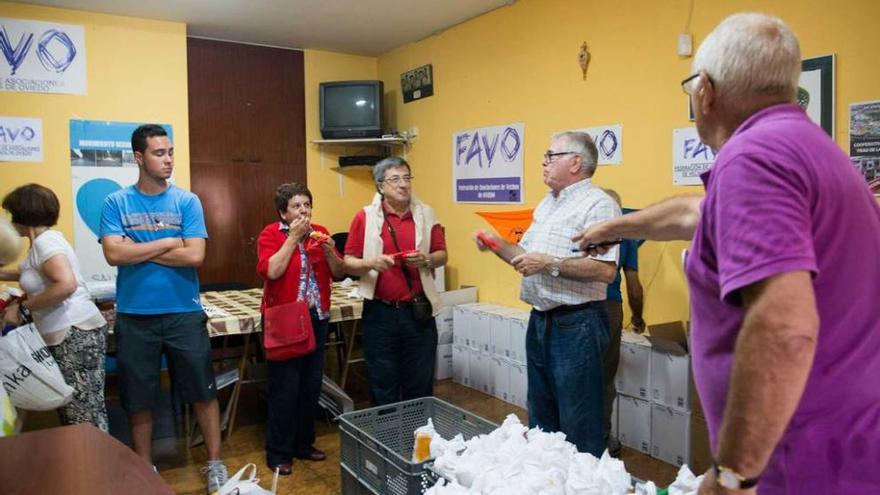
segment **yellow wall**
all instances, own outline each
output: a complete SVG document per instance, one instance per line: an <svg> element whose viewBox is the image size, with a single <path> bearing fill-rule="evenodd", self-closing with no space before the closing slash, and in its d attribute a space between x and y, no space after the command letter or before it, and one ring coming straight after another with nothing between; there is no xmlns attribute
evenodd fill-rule
<svg viewBox="0 0 880 495"><path fill-rule="evenodd" d="M42 119L44 138L43 146L44 163L0 162L0 198L16 187L31 182L37 182L50 188L58 195L62 209L58 227L69 241L73 239L72 193L69 151L69 119L167 123L172 125L175 139L175 182L182 187L189 188L189 153L186 50L186 28L185 24L107 15L5 2L0 2L0 17L83 25L85 30L87 66L87 94L83 96L0 92L0 115Z"/></svg>
<svg viewBox="0 0 880 495"><path fill-rule="evenodd" d="M517 304L519 277L502 263L477 252L469 238L474 229L486 226L473 211L513 209L517 206L457 205L451 201L451 135L456 130L518 122L525 123L525 205L534 207L544 194L539 162L551 133L564 129L616 123L624 124L624 165L598 169L596 184L618 190L629 207L643 207L671 194L701 192L700 188L671 186L671 137L673 128L688 126L686 100L678 83L690 73L691 60L676 56L676 36L685 29L690 0L600 2L596 0L522 0L509 7L500 9L427 39L395 50L379 58L379 77L385 81L387 99L393 101L392 125L401 130L417 125L421 134L409 153L417 180L414 189L436 209L447 230L451 270L450 285L479 285L481 300ZM849 102L880 98L876 83L880 73L871 41L880 15L880 2L847 0L830 3L817 0L755 1L696 1L690 31L695 35L695 46L728 14L739 11L763 11L783 17L800 37L803 57L837 53L837 141L846 148ZM642 281L646 288L646 318L650 323L687 318L687 290L681 267L681 251L687 243L646 243L640 251ZM410 104L401 103L399 73L429 63L434 64L434 96ZM583 81L577 62L578 48L586 40L592 55L587 81Z"/></svg>
<svg viewBox="0 0 880 495"><path fill-rule="evenodd" d="M349 154L376 154L375 150L361 146L319 146L311 142L316 139L321 139L319 123L319 82L349 80L373 80L378 78L378 60L374 58L314 50L304 50L307 157L307 181L315 201L314 220L318 223L324 225L332 232L347 232L355 211L370 202L375 191L370 178L370 168L358 167L340 170L338 166L338 156Z"/></svg>
<svg viewBox="0 0 880 495"><path fill-rule="evenodd" d="M381 78L385 81L388 125L402 131L416 125L420 137L406 154L414 166L417 192L436 209L446 229L450 255L449 286L478 285L481 299L518 305L519 277L503 264L475 250L469 236L474 229L486 226L473 211L513 209L519 206L457 205L451 201L451 135L456 130L518 122L525 123L526 206L535 206L545 192L540 173L540 159L551 133L569 128L618 123L624 125L624 165L598 169L596 183L619 190L627 206L642 207L671 194L700 191L671 185L671 129L686 126L686 100L677 83L689 74L690 60L675 55L675 36L685 28L690 0L629 0L613 3L590 0L521 0L514 4L460 25L441 34L375 58L305 50L306 140L318 139L318 82L332 80ZM181 24L1 2L0 16L85 25L88 63L88 95L82 96L0 93L0 115L43 118L45 163L0 163L0 196L22 183L38 181L57 191L63 206L59 229L72 239L71 194L68 151L68 119L168 122L174 126L177 154L176 181L186 188L189 183L185 26ZM735 11L758 10L782 16L800 37L803 57L837 53L837 142L847 147L848 103L877 98L878 69L872 44L874 21L880 17L880 3L869 0L840 0L832 6L818 0L739 1L696 1L690 28L697 45L722 18ZM346 230L356 210L368 202L374 192L368 168L338 171L337 155L372 152L368 149L323 148L310 143L307 149L308 182L316 198L315 219L333 232ZM642 279L647 288L646 318L651 322L687 318L687 293L679 256L686 243L648 243L640 250ZM435 96L404 105L400 96L399 73L427 63L434 64ZM587 82L582 80L576 57L581 42L587 41L593 56Z"/></svg>

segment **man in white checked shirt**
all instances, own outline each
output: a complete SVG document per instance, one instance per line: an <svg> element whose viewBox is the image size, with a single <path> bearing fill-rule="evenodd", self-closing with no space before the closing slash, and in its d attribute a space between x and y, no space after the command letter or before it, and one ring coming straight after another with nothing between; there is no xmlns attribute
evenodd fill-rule
<svg viewBox="0 0 880 495"><path fill-rule="evenodd" d="M577 132L566 132L554 136L542 162L544 182L551 189L533 213L533 222L518 245L510 244L491 234L482 232L476 242L481 250L490 249L522 274L521 299L533 306L526 339L528 374L528 411L530 427L538 426L547 431L561 431L581 451L600 456L604 450L602 357L608 345L609 331L605 304L607 286L615 277L618 251L616 246L599 256L586 257L570 239L587 226L619 216L621 212L614 200L590 181L597 167L597 149L588 134Z"/></svg>

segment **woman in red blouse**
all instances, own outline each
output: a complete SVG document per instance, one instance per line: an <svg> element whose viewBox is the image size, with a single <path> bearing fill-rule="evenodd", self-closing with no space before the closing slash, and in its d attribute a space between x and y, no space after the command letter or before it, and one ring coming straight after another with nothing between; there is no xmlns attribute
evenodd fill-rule
<svg viewBox="0 0 880 495"><path fill-rule="evenodd" d="M288 183L277 187L274 201L281 220L265 227L259 236L257 273L265 280L261 309L296 301L300 297L309 303L316 342L315 351L308 355L283 361L268 361L268 412L266 438L267 465L274 471L277 467L282 475L291 475L293 457L320 462L327 456L315 448L314 413L320 393L323 373L324 347L326 342L330 305L331 277L343 275L342 260L326 227L311 223L312 195L304 184Z"/></svg>

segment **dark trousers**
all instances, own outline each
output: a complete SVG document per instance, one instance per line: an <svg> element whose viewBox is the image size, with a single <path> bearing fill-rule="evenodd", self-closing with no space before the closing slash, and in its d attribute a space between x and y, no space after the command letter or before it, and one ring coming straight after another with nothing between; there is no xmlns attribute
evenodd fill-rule
<svg viewBox="0 0 880 495"><path fill-rule="evenodd" d="M396 308L379 301L365 300L362 314L364 355L367 368L372 405L383 405L409 399L431 396L433 392L433 380L437 342L436 322L433 318L423 321L416 321L409 306Z"/></svg>
<svg viewBox="0 0 880 495"><path fill-rule="evenodd" d="M599 301L579 310L551 312L531 311L526 340L528 391L527 395L529 426L552 432L561 431L578 450L600 457L605 448L603 437L603 392L602 359L608 343L607 317L604 302Z"/></svg>
<svg viewBox="0 0 880 495"><path fill-rule="evenodd" d="M271 466L291 462L294 456L311 453L315 439L314 418L322 383L325 345L327 340L328 320L318 320L316 312L312 310L312 322L316 340L316 347L314 352L308 355L283 361L267 361L268 375L267 393L268 411L266 437L266 453L267 463Z"/></svg>
<svg viewBox="0 0 880 495"><path fill-rule="evenodd" d="M612 409L616 393L615 377L619 365L621 340L623 320L623 309L622 302L606 300L609 329L609 343L603 359L604 401L604 435L606 446L610 438Z"/></svg>

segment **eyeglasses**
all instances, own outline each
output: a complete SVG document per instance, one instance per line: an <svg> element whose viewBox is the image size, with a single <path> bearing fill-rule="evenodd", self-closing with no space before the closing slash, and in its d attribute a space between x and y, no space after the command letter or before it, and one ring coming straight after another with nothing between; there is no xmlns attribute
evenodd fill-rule
<svg viewBox="0 0 880 495"><path fill-rule="evenodd" d="M699 78L702 73L698 72L698 73L692 75L685 79L681 82L681 86L684 93L689 96L694 94L698 88L700 79ZM711 84L714 84L711 78L706 73L706 81Z"/></svg>
<svg viewBox="0 0 880 495"><path fill-rule="evenodd" d="M401 181L408 184L412 182L414 178L413 176L393 176L388 178L380 180L380 182L386 182L390 184L395 186L401 183Z"/></svg>
<svg viewBox="0 0 880 495"><path fill-rule="evenodd" d="M543 163L548 163L546 164L553 163L556 159L556 157L567 155L576 154L575 152L553 152L547 151L543 156Z"/></svg>

